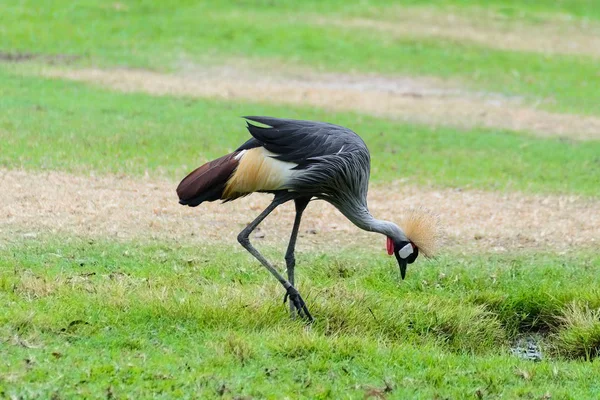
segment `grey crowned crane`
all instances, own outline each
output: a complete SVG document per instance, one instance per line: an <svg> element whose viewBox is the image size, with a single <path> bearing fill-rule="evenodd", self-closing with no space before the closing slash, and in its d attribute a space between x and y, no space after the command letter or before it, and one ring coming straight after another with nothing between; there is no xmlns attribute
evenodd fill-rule
<svg viewBox="0 0 600 400"><path fill-rule="evenodd" d="M415 261L420 252L429 257L433 249L435 235L433 221L417 217L408 220L403 229L391 222L375 219L367 208L367 195L370 172L370 154L363 140L350 129L328 123L252 116L245 119L264 125L260 126L247 122L247 127L252 137L233 152L200 166L183 179L177 188L180 204L195 207L206 201L231 201L254 192L265 192L275 194L272 203L238 235L238 242L276 277L286 290L284 301L289 298L292 315L297 311L300 316L312 321L312 316L295 286L294 272L295 264L294 250L302 215L311 199L322 199L332 204L354 224L363 230L380 233L386 236L388 255L394 254L404 280L407 266ZM256 249L250 242L249 235L277 206L292 200L295 204L296 215L285 257L287 269L287 279L278 272Z"/></svg>

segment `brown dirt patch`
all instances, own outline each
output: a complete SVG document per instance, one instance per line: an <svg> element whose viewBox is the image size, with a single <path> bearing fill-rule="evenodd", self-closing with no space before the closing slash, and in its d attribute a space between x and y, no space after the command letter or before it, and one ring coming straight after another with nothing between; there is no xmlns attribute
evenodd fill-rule
<svg viewBox="0 0 600 400"><path fill-rule="evenodd" d="M236 234L266 207L272 197L256 194L226 204L208 203L194 209L178 205L175 190L177 182L117 177L78 176L57 172L31 172L0 170L0 237L13 240L34 238L39 235L63 233L117 239L168 239L194 243L220 243L237 247ZM369 197L371 211L376 217L396 221L401 217L396 210L419 206L436 212L444 230L443 245L446 249L473 251L513 251L517 249L534 249L566 251L584 247L597 247L600 241L600 201L571 196L533 196L516 193L498 194L479 191L465 191L409 187L397 184L372 188ZM299 249L320 249L356 245L373 249L384 249L385 240L378 235L364 232L355 227L333 207L322 201L315 201L309 205L302 224ZM264 238L253 240L284 247L294 218L293 204L286 204L276 210L260 227Z"/></svg>
<svg viewBox="0 0 600 400"><path fill-rule="evenodd" d="M593 25L587 21L565 21L556 19L545 21L531 22L513 18L503 18L496 14L481 12L468 16L453 12L442 13L438 10L423 8L412 8L396 7L388 10L382 18L326 18L315 16L308 20L318 25L334 25L342 28L378 31L399 38L427 38L444 39L472 43L495 49L550 54L579 55L594 57L600 57L600 27Z"/></svg>
<svg viewBox="0 0 600 400"><path fill-rule="evenodd" d="M73 70L47 69L42 73L47 76L93 83L125 92L142 92L158 95L190 96L229 99L238 99L269 103L297 105L310 105L336 111L352 111L420 123L464 127L479 126L529 132L540 135L556 135L576 139L600 139L600 118L595 117L553 113L521 105L519 98L509 98L496 94L464 91L452 84L431 78L417 79L402 77L391 78L369 75L353 75L271 72L223 67L172 75L147 71L118 69L112 70L89 69Z"/></svg>

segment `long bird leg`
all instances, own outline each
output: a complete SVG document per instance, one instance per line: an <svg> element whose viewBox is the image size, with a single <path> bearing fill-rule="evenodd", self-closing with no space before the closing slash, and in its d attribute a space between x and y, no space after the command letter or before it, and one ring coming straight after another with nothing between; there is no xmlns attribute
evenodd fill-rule
<svg viewBox="0 0 600 400"><path fill-rule="evenodd" d="M295 203L296 213L293 227L287 250L285 256L286 265L288 277L288 280L293 287L295 284L294 272L295 266L295 246L296 242L302 215L307 206L310 201L310 197L296 198ZM294 302L290 302L290 312L293 318L294 317L296 309ZM286 303L288 296L287 292L284 299Z"/></svg>
<svg viewBox="0 0 600 400"><path fill-rule="evenodd" d="M283 195L276 194L272 202L258 217L239 233L238 238L238 242L264 266L282 285L287 290L287 295L298 311L299 315L305 317L312 323L313 318L296 288L277 271L254 247L250 242L249 236L254 229L278 206L289 200L289 198Z"/></svg>

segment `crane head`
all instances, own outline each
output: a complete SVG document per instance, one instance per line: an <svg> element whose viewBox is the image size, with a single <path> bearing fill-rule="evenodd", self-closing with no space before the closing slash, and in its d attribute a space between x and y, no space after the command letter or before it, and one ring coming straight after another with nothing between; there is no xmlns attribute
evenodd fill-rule
<svg viewBox="0 0 600 400"><path fill-rule="evenodd" d="M399 265L402 279L405 279L406 269L408 264L412 264L420 254L427 258L433 257L436 252L440 235L438 227L438 220L436 216L425 209L417 208L407 210L404 215L400 224L403 232L402 236L392 238L387 236L387 249L389 255L395 254L397 260Z"/></svg>
<svg viewBox="0 0 600 400"><path fill-rule="evenodd" d="M419 249L413 242L409 241L400 241L396 242L391 238L387 236L387 250L389 255L394 254L397 260L399 266L402 279L404 279L406 274L407 265L413 263L417 258L419 254Z"/></svg>

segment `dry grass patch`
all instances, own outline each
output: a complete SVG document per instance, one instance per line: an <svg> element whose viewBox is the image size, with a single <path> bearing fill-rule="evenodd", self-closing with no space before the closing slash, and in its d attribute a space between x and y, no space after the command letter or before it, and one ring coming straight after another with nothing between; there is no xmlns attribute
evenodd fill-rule
<svg viewBox="0 0 600 400"><path fill-rule="evenodd" d="M293 105L311 105L334 111L352 111L418 123L464 127L483 127L530 132L544 136L563 136L575 139L600 139L600 118L587 116L553 113L522 105L520 100L496 94L464 91L456 84L431 78L417 79L405 77L385 77L370 75L319 74L311 72L260 71L256 69L237 69L228 67L189 71L178 75L172 75L141 70L121 69L104 70L98 69L69 70L48 68L41 73L45 76L93 83L124 92L141 92L157 95L189 96L224 99L241 99L256 102Z"/></svg>
<svg viewBox="0 0 600 400"><path fill-rule="evenodd" d="M423 38L448 39L461 42L472 43L500 50L519 51L548 54L581 55L600 58L600 27L587 21L581 21L553 19L532 23L521 19L507 18L488 11L472 11L472 15L463 15L453 12L441 12L437 9L393 7L379 18L359 18L349 17L327 18L316 16L308 20L318 25L334 25L342 28L375 30L401 38Z"/></svg>
<svg viewBox="0 0 600 400"><path fill-rule="evenodd" d="M236 235L268 205L272 196L256 194L227 204L207 203L195 209L179 206L175 192L176 182L145 178L81 176L58 172L32 172L0 170L0 215L4 221L0 229L0 238L33 238L42 233L72 233L76 235L122 239L137 238L173 239L187 242L236 244ZM402 216L397 211L417 205L437 213L443 233L442 246L469 251L513 251L517 248L563 250L597 246L600 241L600 201L576 196L547 195L502 194L479 191L465 191L416 187L396 183L372 188L369 195L370 209L376 217L399 222ZM333 207L322 201L315 201L309 205L301 226L300 249L359 245L367 248L382 249L385 243L381 237L364 232L354 226ZM287 204L278 208L261 224L260 239L281 247L287 242L294 217L293 205Z"/></svg>

